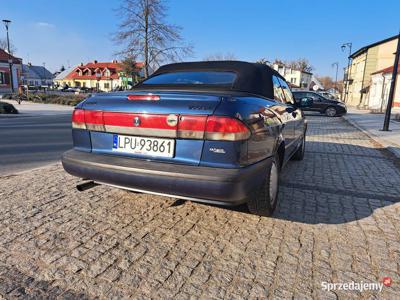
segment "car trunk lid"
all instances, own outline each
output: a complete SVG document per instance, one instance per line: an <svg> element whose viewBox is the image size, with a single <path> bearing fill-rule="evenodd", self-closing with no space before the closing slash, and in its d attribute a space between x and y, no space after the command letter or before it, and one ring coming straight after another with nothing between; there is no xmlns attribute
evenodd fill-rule
<svg viewBox="0 0 400 300"><path fill-rule="evenodd" d="M223 98L219 95L188 92L142 92L119 93L103 95L96 95L87 99L81 107L86 129L90 131L90 135L92 146L92 152L105 154L127 156L135 158L155 160L188 164L199 164L201 157L204 140L204 133L207 116L211 116ZM118 150L121 144L128 143L130 147L137 144L140 149L142 143L155 143L169 146L173 143L173 155L156 156L153 148L144 154ZM136 140L131 137L138 137Z"/></svg>

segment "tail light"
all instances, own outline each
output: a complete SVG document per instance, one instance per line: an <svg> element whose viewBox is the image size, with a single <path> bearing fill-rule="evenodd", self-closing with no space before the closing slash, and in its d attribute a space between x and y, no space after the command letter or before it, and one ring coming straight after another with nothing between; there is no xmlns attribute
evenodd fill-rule
<svg viewBox="0 0 400 300"><path fill-rule="evenodd" d="M207 117L207 122L205 132L205 140L225 140L232 141L245 140L250 137L250 131L246 125L238 119L228 117L212 116Z"/></svg>
<svg viewBox="0 0 400 300"><path fill-rule="evenodd" d="M80 109L76 109L73 111L72 118L72 126L73 128L82 129L86 129L84 110Z"/></svg>
<svg viewBox="0 0 400 300"><path fill-rule="evenodd" d="M103 112L101 111L97 111L85 110L85 115L84 113L85 119L86 127L88 130L99 131L104 131L105 129L104 125Z"/></svg>
<svg viewBox="0 0 400 300"><path fill-rule="evenodd" d="M195 139L203 139L204 137L207 118L207 116L198 116L182 115L184 116L180 116L178 124L178 138Z"/></svg>
<svg viewBox="0 0 400 300"><path fill-rule="evenodd" d="M245 140L249 138L251 134L249 128L241 121L235 118L219 116L204 116L182 115L177 120L175 115L133 114L129 113L109 112L75 109L72 116L72 126L73 128L97 131L116 132L130 134L134 135L175 137L185 139L198 139L213 140L234 141ZM135 125L134 119L139 116L140 118L139 124ZM130 132L132 128L135 132Z"/></svg>
<svg viewBox="0 0 400 300"><path fill-rule="evenodd" d="M182 138L193 139L218 140L235 141L248 139L250 136L250 131L246 125L239 120L234 118L217 116L184 116L186 115L180 117L178 128L178 137Z"/></svg>

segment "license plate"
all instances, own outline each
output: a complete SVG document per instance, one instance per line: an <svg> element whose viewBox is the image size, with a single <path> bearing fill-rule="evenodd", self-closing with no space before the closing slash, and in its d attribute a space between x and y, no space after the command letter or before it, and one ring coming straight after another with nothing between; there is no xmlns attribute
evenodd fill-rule
<svg viewBox="0 0 400 300"><path fill-rule="evenodd" d="M171 139L151 138L146 137L128 136L113 134L113 151L126 153L146 155L150 156L167 157L173 157L174 155L175 140Z"/></svg>

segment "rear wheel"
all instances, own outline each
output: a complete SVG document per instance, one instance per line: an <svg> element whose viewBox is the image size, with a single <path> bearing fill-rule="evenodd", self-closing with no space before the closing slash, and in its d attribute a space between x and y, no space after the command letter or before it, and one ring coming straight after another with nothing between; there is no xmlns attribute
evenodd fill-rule
<svg viewBox="0 0 400 300"><path fill-rule="evenodd" d="M250 212L262 216L270 216L276 208L279 188L279 161L276 155L272 160L272 161L267 170L266 177L261 187L250 196L247 201L247 205Z"/></svg>
<svg viewBox="0 0 400 300"><path fill-rule="evenodd" d="M337 111L336 108L332 107L328 107L325 111L325 114L329 117L333 117L337 115Z"/></svg>

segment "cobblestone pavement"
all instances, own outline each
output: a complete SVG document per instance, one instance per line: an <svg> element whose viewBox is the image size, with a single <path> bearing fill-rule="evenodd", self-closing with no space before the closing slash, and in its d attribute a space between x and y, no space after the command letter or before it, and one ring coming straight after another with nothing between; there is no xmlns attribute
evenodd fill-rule
<svg viewBox="0 0 400 300"><path fill-rule="evenodd" d="M191 296L207 299L216 298L237 299L241 298L350 299L355 298L400 299L400 173L397 161L341 118L309 117L309 131L306 156L302 162L289 162L283 174L279 205L273 219L248 214L243 208L230 209L175 200L167 197L137 194L102 186L80 193L74 188L78 180L66 174L59 164L0 179L0 298L66 298L70 299L103 298L187 298ZM383 292L323 291L320 282L381 282L386 275L393 279L392 287L383 287Z"/></svg>

